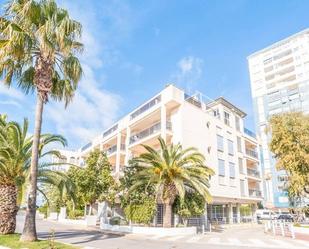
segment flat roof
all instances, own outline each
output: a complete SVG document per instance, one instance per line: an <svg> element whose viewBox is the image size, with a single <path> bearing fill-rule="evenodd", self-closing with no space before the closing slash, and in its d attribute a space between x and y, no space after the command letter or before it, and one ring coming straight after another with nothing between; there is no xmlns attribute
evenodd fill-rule
<svg viewBox="0 0 309 249"><path fill-rule="evenodd" d="M247 55L247 59L249 59L261 53L266 52L266 51L274 48L280 45L281 45L291 39L306 33L309 33L309 28L307 28L290 36L279 41L274 43L271 45L267 46L267 47L257 51L248 56Z"/></svg>
<svg viewBox="0 0 309 249"><path fill-rule="evenodd" d="M234 105L223 97L222 96L218 98L211 102L206 105L208 107L212 107L217 104L219 103L225 106L234 111L242 117L242 118L246 116L247 114L243 111Z"/></svg>

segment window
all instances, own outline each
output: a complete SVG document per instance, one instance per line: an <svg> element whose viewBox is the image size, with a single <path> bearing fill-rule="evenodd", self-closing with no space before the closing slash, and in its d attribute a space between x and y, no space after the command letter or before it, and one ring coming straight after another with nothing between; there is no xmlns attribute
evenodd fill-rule
<svg viewBox="0 0 309 249"><path fill-rule="evenodd" d="M224 123L229 126L230 126L230 114L224 111Z"/></svg>
<svg viewBox="0 0 309 249"><path fill-rule="evenodd" d="M224 151L224 144L223 137L221 135L217 135L217 149L220 151Z"/></svg>
<svg viewBox="0 0 309 249"><path fill-rule="evenodd" d="M243 174L246 172L244 172L243 159L242 158L238 158L239 172Z"/></svg>
<svg viewBox="0 0 309 249"><path fill-rule="evenodd" d="M229 140L227 140L228 142L228 154L230 155L234 155L234 152L233 141Z"/></svg>
<svg viewBox="0 0 309 249"><path fill-rule="evenodd" d="M230 178L235 178L235 164L231 162L229 162L229 174Z"/></svg>
<svg viewBox="0 0 309 249"><path fill-rule="evenodd" d="M237 131L240 131L240 118L237 116L235 116L235 126Z"/></svg>
<svg viewBox="0 0 309 249"><path fill-rule="evenodd" d="M241 138L237 136L237 148L238 152L242 152L242 149Z"/></svg>
<svg viewBox="0 0 309 249"><path fill-rule="evenodd" d="M225 174L225 161L221 159L218 159L218 166L219 172L219 176L223 176L224 178Z"/></svg>
<svg viewBox="0 0 309 249"><path fill-rule="evenodd" d="M220 118L220 113L218 107L217 109L213 109L213 116L218 118L219 120Z"/></svg>
<svg viewBox="0 0 309 249"><path fill-rule="evenodd" d="M244 180L240 180L240 188L241 196L245 196L245 181Z"/></svg>

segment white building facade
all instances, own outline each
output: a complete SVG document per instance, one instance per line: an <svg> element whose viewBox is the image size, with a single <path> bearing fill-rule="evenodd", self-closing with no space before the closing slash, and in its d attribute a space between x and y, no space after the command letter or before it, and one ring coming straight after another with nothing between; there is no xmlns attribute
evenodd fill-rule
<svg viewBox="0 0 309 249"><path fill-rule="evenodd" d="M259 145L255 134L244 128L243 118L247 115L222 97L212 101L204 102L200 96L189 96L182 90L172 85L167 85L161 92L121 119L92 141L81 148L72 159L73 154L67 153L71 160L75 160L83 166L84 160L91 151L97 148L106 152L107 156L113 167L113 173L116 178L122 177L123 170L129 159L142 153L144 149L140 144L146 144L159 149L158 137L162 137L168 143L181 143L184 148L193 146L206 156L206 164L215 171L215 175L210 178L210 192L213 197L213 202L208 206L207 215L210 220L215 219L230 222L239 222L241 218L240 211L241 205L250 205L255 208L257 204L263 200L261 166L259 160Z"/></svg>
<svg viewBox="0 0 309 249"><path fill-rule="evenodd" d="M290 205L285 184L288 178L284 171L277 171L275 165L275 161L270 152L268 146L271 137L265 133L265 128L267 127L270 116L275 114L292 111L300 111L305 113L309 113L309 28L303 31L289 37L253 54L248 57L252 96L253 100L256 124L256 129L261 140L263 158L262 162L264 170L265 185L265 189L264 193L267 207L286 208Z"/></svg>

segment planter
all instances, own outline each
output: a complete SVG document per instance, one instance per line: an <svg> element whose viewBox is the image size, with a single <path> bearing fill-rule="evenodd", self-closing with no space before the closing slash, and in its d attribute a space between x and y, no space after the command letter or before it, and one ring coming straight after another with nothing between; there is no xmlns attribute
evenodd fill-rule
<svg viewBox="0 0 309 249"><path fill-rule="evenodd" d="M102 230L106 230L115 232L128 233L138 234L153 235L171 236L184 235L194 235L198 232L197 231L196 227L181 227L177 228L173 227L173 228L152 227L131 226L125 226L113 225L105 224L101 222L100 227Z"/></svg>
<svg viewBox="0 0 309 249"><path fill-rule="evenodd" d="M97 218L97 216L95 215L87 215L86 218L86 225L89 226L96 226Z"/></svg>
<svg viewBox="0 0 309 249"><path fill-rule="evenodd" d="M59 220L66 219L66 207L61 207L60 210L59 217L58 218Z"/></svg>
<svg viewBox="0 0 309 249"><path fill-rule="evenodd" d="M58 218L58 213L56 212L50 212L50 214L48 218L46 219L51 220L57 220Z"/></svg>

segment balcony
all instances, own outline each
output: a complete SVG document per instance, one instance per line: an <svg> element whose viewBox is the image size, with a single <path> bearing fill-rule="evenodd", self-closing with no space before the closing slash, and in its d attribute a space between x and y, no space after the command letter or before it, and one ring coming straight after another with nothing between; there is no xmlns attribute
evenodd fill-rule
<svg viewBox="0 0 309 249"><path fill-rule="evenodd" d="M150 127L130 137L130 144L132 144L142 139L158 132L161 131L161 122L157 122L159 123L156 123ZM172 123L169 121L167 121L166 124L166 129L171 131L172 129Z"/></svg>
<svg viewBox="0 0 309 249"><path fill-rule="evenodd" d="M258 153L254 150L250 149L246 149L246 154L251 157L258 159Z"/></svg>
<svg viewBox="0 0 309 249"><path fill-rule="evenodd" d="M254 197L261 198L262 196L262 192L258 189L249 189L249 195L250 197Z"/></svg>
<svg viewBox="0 0 309 249"><path fill-rule="evenodd" d="M256 138L256 134L250 130L246 128L244 128L244 132L245 134L250 136L254 138Z"/></svg>
<svg viewBox="0 0 309 249"><path fill-rule="evenodd" d="M112 146L105 151L107 156L108 156L116 152L117 150L117 145L114 145ZM120 148L122 152L123 151L125 150L125 144L121 144Z"/></svg>
<svg viewBox="0 0 309 249"><path fill-rule="evenodd" d="M258 170L254 169L247 168L247 173L248 175L256 178L260 178L260 172Z"/></svg>
<svg viewBox="0 0 309 249"><path fill-rule="evenodd" d="M131 120L135 118L146 111L160 102L161 102L161 95L160 95L155 98L151 100L138 109L130 115L130 118Z"/></svg>
<svg viewBox="0 0 309 249"><path fill-rule="evenodd" d="M92 142L89 142L89 143L82 147L81 150L82 151L84 151L92 146Z"/></svg>
<svg viewBox="0 0 309 249"><path fill-rule="evenodd" d="M103 137L105 137L112 133L118 129L118 124L115 125L103 133Z"/></svg>

